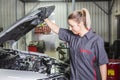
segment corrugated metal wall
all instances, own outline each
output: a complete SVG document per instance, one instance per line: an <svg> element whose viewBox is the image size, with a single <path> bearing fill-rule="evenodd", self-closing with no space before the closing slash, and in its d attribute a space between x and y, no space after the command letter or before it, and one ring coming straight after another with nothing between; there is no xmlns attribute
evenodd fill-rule
<svg viewBox="0 0 120 80"><path fill-rule="evenodd" d="M15 22L15 21L23 16L23 11L24 7L23 9L23 3L18 0L0 0L0 25L5 28L6 27L8 27Z"/></svg>
<svg viewBox="0 0 120 80"><path fill-rule="evenodd" d="M111 19L112 25L111 34L112 38L112 40L111 38L112 42L117 39L117 24L116 15L120 15L120 0L115 0L115 4L114 4L111 17L112 17L112 21Z"/></svg>
<svg viewBox="0 0 120 80"><path fill-rule="evenodd" d="M16 3L15 5L16 1L17 0L0 0L0 9L1 7L0 16L1 14L0 19L0 23L1 21L0 25L5 28L6 27L7 27L12 24L13 24L14 21L15 23L16 19L16 15L15 17L16 13L15 11L16 9Z"/></svg>

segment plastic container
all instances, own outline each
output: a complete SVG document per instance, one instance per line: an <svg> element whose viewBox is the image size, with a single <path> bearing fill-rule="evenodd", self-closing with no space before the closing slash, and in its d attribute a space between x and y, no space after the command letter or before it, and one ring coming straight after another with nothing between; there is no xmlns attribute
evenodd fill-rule
<svg viewBox="0 0 120 80"><path fill-rule="evenodd" d="M109 64L107 66L107 80L120 80L120 60L110 60Z"/></svg>
<svg viewBox="0 0 120 80"><path fill-rule="evenodd" d="M28 51L37 52L38 52L37 49L37 47L35 46L28 46Z"/></svg>

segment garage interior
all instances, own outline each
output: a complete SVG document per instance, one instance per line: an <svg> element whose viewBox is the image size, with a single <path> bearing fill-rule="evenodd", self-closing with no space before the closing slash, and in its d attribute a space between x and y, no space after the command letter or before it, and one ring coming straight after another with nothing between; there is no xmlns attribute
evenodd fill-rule
<svg viewBox="0 0 120 80"><path fill-rule="evenodd" d="M120 71L120 47L119 49L120 43L120 0L0 0L0 32L4 31L5 29L10 28L11 25L29 13L35 10L40 7L55 5L55 9L49 18L59 26L62 28L69 28L67 21L67 17L71 12L75 10L79 10L82 8L86 8L89 10L91 17L92 24L91 27L94 31L104 39L105 47L108 57L111 61L109 62L114 63L119 63L119 65L115 65L114 72L110 72L112 71L111 66L109 66L110 68L107 75L113 75L112 79L107 79L110 80L120 80L120 72L116 72L116 68ZM3 47L7 49L16 49L24 51L29 51L36 52L44 54L46 54L51 57L53 58L64 62L65 60L69 58L69 48L67 43L63 41L59 40L58 35L57 35L51 31L51 30L45 23L37 25L34 29L33 29L23 36L17 41L7 41L6 43L2 44Z"/></svg>

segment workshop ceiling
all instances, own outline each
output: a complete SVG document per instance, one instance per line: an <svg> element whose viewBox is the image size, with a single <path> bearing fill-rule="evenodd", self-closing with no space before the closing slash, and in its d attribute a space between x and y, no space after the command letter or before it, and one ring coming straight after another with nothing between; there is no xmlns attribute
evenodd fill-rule
<svg viewBox="0 0 120 80"><path fill-rule="evenodd" d="M51 1L58 2L72 2L72 0L20 0L23 2L53 2ZM112 1L110 0L74 0L77 2L85 2L98 1Z"/></svg>

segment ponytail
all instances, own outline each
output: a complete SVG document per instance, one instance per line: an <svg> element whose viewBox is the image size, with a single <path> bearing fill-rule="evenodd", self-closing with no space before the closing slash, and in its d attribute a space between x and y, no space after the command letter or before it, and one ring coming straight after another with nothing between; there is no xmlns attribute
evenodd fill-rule
<svg viewBox="0 0 120 80"><path fill-rule="evenodd" d="M81 11L83 15L85 18L85 25L87 29L90 29L91 25L91 21L89 12L86 8L82 8Z"/></svg>

